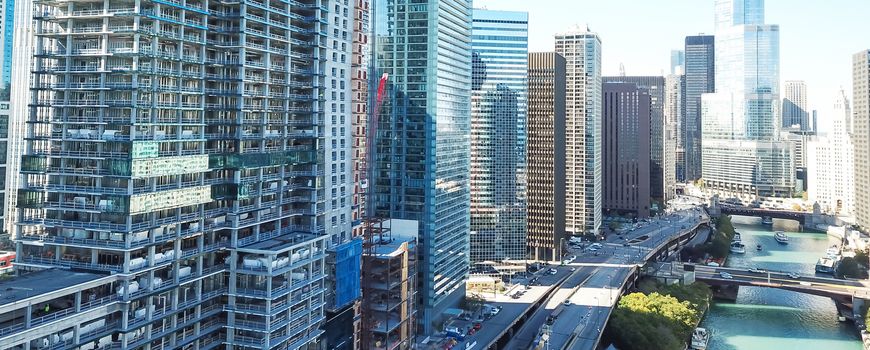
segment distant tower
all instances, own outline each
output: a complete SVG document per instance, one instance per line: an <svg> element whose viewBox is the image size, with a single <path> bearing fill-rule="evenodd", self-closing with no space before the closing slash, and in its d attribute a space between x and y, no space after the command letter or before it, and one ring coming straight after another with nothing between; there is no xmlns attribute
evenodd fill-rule
<svg viewBox="0 0 870 350"><path fill-rule="evenodd" d="M807 87L805 81L785 81L784 94L782 102L782 128L791 128L805 131L809 130L810 125L807 107Z"/></svg>
<svg viewBox="0 0 870 350"><path fill-rule="evenodd" d="M626 76L624 64L622 63L620 63L619 71L619 75L620 77L624 77Z"/></svg>

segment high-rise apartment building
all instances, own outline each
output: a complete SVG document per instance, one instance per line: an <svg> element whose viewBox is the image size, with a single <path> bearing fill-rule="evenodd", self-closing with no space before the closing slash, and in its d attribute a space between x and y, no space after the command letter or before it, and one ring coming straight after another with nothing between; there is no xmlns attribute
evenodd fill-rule
<svg viewBox="0 0 870 350"><path fill-rule="evenodd" d="M673 184L665 180L665 159L673 156L673 151L667 143L666 134L667 127L664 113L665 95L665 78L661 76L618 76L616 77L603 77L603 83L618 82L625 82L635 84L638 88L646 90L651 99L651 110L649 124L650 161L649 172L649 187L651 196L657 203L659 209L664 209L664 202L671 198L666 198L666 194L670 194L666 188L673 188Z"/></svg>
<svg viewBox="0 0 870 350"><path fill-rule="evenodd" d="M605 213L610 216L632 215L637 218L646 218L650 215L651 192L649 179L651 163L650 151L651 97L647 89L640 87L635 83L615 82L604 82L603 87L602 147L603 179L603 204Z"/></svg>
<svg viewBox="0 0 870 350"><path fill-rule="evenodd" d="M97 341L113 348L310 348L323 341L326 310L350 305L359 294L359 242L351 241L351 124L350 113L353 4L304 0L291 3L245 0L238 2L148 2L118 1L98 3L39 2L25 17L36 21L31 86L18 200L17 268L38 271L11 283L32 289L2 311L28 332L3 333L0 343L13 347L33 341L65 349ZM51 290L39 289L41 279L56 281ZM34 314L31 305L46 303ZM64 274L57 269L84 271Z"/></svg>
<svg viewBox="0 0 870 350"><path fill-rule="evenodd" d="M556 52L566 59L566 187L566 231L570 236L588 233L598 233L601 226L602 213L601 136L601 41L598 35L587 28L578 27L568 32L557 34L555 38Z"/></svg>
<svg viewBox="0 0 870 350"><path fill-rule="evenodd" d="M527 254L526 235L527 193L526 176L528 40L528 13L473 9L472 54L471 129L471 166L470 170L471 208L470 255L472 263L514 261L524 260Z"/></svg>
<svg viewBox="0 0 870 350"><path fill-rule="evenodd" d="M670 69L670 74L681 74L682 71L685 64L685 50L671 50L670 63L671 71Z"/></svg>
<svg viewBox="0 0 870 350"><path fill-rule="evenodd" d="M528 90L528 146L527 150L528 168L528 242L531 259L549 261L561 259L566 238L565 229L566 154L565 103L566 77L566 61L562 56L554 52L529 53Z"/></svg>
<svg viewBox="0 0 870 350"><path fill-rule="evenodd" d="M832 131L808 143L807 148L808 192L808 200L819 203L823 211L834 214L843 215L851 215L854 207L855 184L853 141L850 129L852 113L848 98L842 89L834 102L832 120Z"/></svg>
<svg viewBox="0 0 870 350"><path fill-rule="evenodd" d="M373 3L373 45L374 70L370 74L371 80L388 75L381 108L377 117L378 127L373 156L375 160L373 208L378 217L420 221L418 257L419 294L418 323L422 333L429 333L441 318L444 310L457 306L465 294L465 283L469 269L469 219L470 215L469 180L470 119L472 74L471 41L471 0L431 0L415 4L381 1Z"/></svg>
<svg viewBox="0 0 870 350"><path fill-rule="evenodd" d="M854 149L854 161L855 213L857 224L865 231L870 229L870 175L870 126L870 50L864 50L853 55L852 112L853 117L851 126L853 135Z"/></svg>
<svg viewBox="0 0 870 350"><path fill-rule="evenodd" d="M684 68L685 76L685 111L680 126L680 147L685 151L683 164L684 173L682 181L694 181L701 177L701 145L702 141L701 126L701 94L715 92L715 41L714 36L706 35L686 36L685 41L685 64Z"/></svg>
<svg viewBox="0 0 870 350"><path fill-rule="evenodd" d="M789 196L794 190L795 177L792 142L780 141L779 94L779 26L764 23L764 0L717 0L715 4L715 49L716 93L702 95L702 176L708 188L750 196Z"/></svg>
<svg viewBox="0 0 870 350"><path fill-rule="evenodd" d="M686 151L683 147L682 124L685 120L685 75L681 74L671 74L666 77L665 86L664 116L666 129L665 139L667 148L665 151L666 162L665 173L666 184L673 180L674 187L677 181L686 181ZM669 193L673 193L675 189L671 188Z"/></svg>
<svg viewBox="0 0 870 350"><path fill-rule="evenodd" d="M785 80L784 91L782 102L782 127L785 128L807 131L811 128L809 117L809 111L807 108L807 87L805 81Z"/></svg>

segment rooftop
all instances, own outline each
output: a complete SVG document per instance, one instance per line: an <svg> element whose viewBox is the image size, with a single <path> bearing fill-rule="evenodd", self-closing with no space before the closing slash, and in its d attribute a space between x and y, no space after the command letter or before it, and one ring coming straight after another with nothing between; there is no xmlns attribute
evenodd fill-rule
<svg viewBox="0 0 870 350"><path fill-rule="evenodd" d="M107 277L110 275L105 275L57 269L49 269L18 276L0 281L0 305L5 304L14 303L31 297L66 288Z"/></svg>
<svg viewBox="0 0 870 350"><path fill-rule="evenodd" d="M317 238L324 238L327 236L318 236L310 234L300 233L293 233L285 235L247 245L242 247L241 250L252 250L265 251L282 252L296 245L304 243Z"/></svg>

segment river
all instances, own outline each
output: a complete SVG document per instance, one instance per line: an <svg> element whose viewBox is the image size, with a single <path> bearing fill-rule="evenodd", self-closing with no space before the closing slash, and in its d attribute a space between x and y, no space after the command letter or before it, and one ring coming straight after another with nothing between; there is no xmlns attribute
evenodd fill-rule
<svg viewBox="0 0 870 350"><path fill-rule="evenodd" d="M860 339L851 322L837 322L836 308L832 299L782 290L757 287L741 287L736 302L714 302L701 325L714 331L708 350L767 350L778 349L801 350L862 350ZM825 254L825 250L837 241L822 233L812 233L796 232L796 223L776 220L773 228L761 225L759 218L743 217L734 217L732 221L736 229L741 235L747 251L744 255L732 254L725 266L743 268L757 267L766 269L794 271L803 274L814 274L816 260ZM773 230L782 230L787 232L790 240L788 245L780 245L773 238ZM763 251L756 251L756 244L762 244Z"/></svg>

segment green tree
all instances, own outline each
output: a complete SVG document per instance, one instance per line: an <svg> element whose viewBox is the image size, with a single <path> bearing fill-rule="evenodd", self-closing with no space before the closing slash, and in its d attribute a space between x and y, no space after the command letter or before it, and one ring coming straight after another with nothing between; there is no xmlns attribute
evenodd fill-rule
<svg viewBox="0 0 870 350"><path fill-rule="evenodd" d="M862 265L865 269L870 267L870 256L868 256L868 253L865 249L864 251L860 251L856 252L856 254L854 258L858 264Z"/></svg>
<svg viewBox="0 0 870 350"><path fill-rule="evenodd" d="M839 263L836 270L837 275L843 277L855 278L859 278L863 276L863 271L858 263L855 258L849 257L844 257Z"/></svg>

